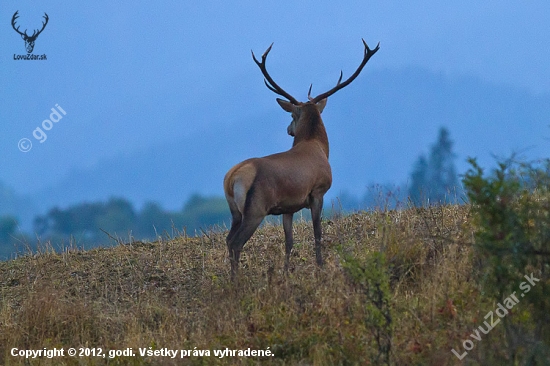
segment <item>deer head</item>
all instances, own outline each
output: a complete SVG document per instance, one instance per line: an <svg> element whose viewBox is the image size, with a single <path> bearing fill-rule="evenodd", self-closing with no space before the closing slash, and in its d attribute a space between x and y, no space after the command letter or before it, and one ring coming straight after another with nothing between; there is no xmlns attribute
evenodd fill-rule
<svg viewBox="0 0 550 366"><path fill-rule="evenodd" d="M257 60L253 52L252 53L253 58L264 76L264 82L269 89L279 95L285 97L288 101L277 98L277 101L282 108L291 114L293 119L287 129L288 135L295 137L296 131L302 112L302 107L306 104L312 104L316 105L320 115L326 105L327 98L348 85L359 75L366 64L369 60L379 49L379 42L376 47L371 50L368 46L366 42L362 39L364 46L364 56L362 62L354 73L346 80L342 82L343 73L342 70L336 86L325 93L320 94L315 97L311 97L312 84L308 92L308 102L299 102L276 83L269 74L266 68L266 60L268 55L272 48L273 42L268 48L261 57L261 62Z"/></svg>
<svg viewBox="0 0 550 366"><path fill-rule="evenodd" d="M36 29L30 37L25 29L24 33L19 30L19 26L16 27L16 21L19 16L17 10L13 15L11 23L14 30L21 35L22 39L25 41L25 45L26 49L29 54L33 52L35 42L38 36L44 29L48 22L49 18L46 12L43 17L45 20L42 25L42 28L39 30Z"/></svg>

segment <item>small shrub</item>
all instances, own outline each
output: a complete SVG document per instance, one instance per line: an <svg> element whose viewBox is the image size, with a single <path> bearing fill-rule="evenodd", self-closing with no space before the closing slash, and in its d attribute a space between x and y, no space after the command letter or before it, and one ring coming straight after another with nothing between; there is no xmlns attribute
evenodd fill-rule
<svg viewBox="0 0 550 366"><path fill-rule="evenodd" d="M512 363L531 364L541 357L541 352L546 348L546 362L548 362L550 342L550 300L548 296L550 284L549 260L550 256L550 161L537 165L508 161L499 163L498 167L488 177L474 159L470 159L471 168L466 174L464 182L472 207L476 227L474 259L476 266L476 272L481 282L484 296L497 302L501 302L515 291L519 297L520 307L514 309L515 316L509 315L503 318L505 336L503 340L499 340L499 348L507 350L506 361ZM531 276L540 280L527 291L521 288L520 283L525 282L525 276Z"/></svg>
<svg viewBox="0 0 550 366"><path fill-rule="evenodd" d="M378 364L390 364L390 359L392 328L392 319L390 301L390 286L389 275L387 271L387 266L384 254L379 252L373 252L368 255L366 261L362 262L355 257L350 255L344 255L343 266L350 280L361 292L364 296L365 320L365 327L370 330L376 342L378 349L378 353L374 361Z"/></svg>

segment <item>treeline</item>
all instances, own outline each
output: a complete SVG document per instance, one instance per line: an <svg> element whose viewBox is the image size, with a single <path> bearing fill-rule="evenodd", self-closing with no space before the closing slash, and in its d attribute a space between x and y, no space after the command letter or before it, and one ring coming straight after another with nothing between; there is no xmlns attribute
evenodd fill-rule
<svg viewBox="0 0 550 366"><path fill-rule="evenodd" d="M202 229L206 229L217 225L222 227L230 224L230 214L225 199L221 197L206 197L195 193L188 201L180 211L167 211L155 203L148 203L139 211L135 209L132 203L123 198L112 198L105 202L80 203L64 209L57 207L53 208L44 215L38 216L34 219L33 236L18 232L18 224L16 218L9 216L0 216L0 258L6 259L15 251L21 251L28 248L35 250L33 242L49 242L59 245L76 245L80 247L89 248L100 245L104 245L114 238L126 242L130 240L153 240L161 236L173 236L185 233L191 236Z"/></svg>
<svg viewBox="0 0 550 366"><path fill-rule="evenodd" d="M464 203L467 199L465 192L457 173L455 163L456 155L453 151L453 142L450 137L450 132L442 126L439 131L436 141L430 146L429 153L420 155L413 166L412 171L407 184L372 184L366 187L365 193L359 198L348 192L341 192L333 209L344 211L382 209L398 209L413 206L419 207L432 205Z"/></svg>
<svg viewBox="0 0 550 366"><path fill-rule="evenodd" d="M195 194L188 200L180 211L167 211L155 203L148 203L139 211L135 209L132 203L123 198L112 198L106 202L80 203L64 209L55 207L44 215L35 217L32 236L18 232L18 221L12 216L0 216L0 258L9 257L13 252L37 242L49 242L59 245L75 244L80 247L88 248L100 245L104 245L114 238L124 241L135 240L152 240L163 235L173 236L184 232L188 235L193 235L202 228L206 229L214 225L229 226L231 217L224 197L207 197ZM454 164L455 155L452 149L453 143L447 128L441 128L436 141L431 146L428 155L421 155L414 166L408 185L379 185L367 186L364 196L359 199L346 192L341 193L335 201L325 203L325 217L329 217L335 212L376 209L396 209L412 206L457 203L462 202L465 198ZM304 211L304 217L309 219L309 211Z"/></svg>

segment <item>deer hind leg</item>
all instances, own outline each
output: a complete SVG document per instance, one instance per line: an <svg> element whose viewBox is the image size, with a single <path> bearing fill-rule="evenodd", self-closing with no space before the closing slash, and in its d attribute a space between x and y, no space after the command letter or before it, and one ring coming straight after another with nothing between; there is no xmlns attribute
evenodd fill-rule
<svg viewBox="0 0 550 366"><path fill-rule="evenodd" d="M240 255L245 243L248 241L262 221L265 216L257 215L243 215L240 225L233 231L233 225L227 239L227 243L231 265L231 275L234 279L238 269Z"/></svg>
<svg viewBox="0 0 550 366"><path fill-rule="evenodd" d="M319 197L312 197L311 206L310 205L313 224L314 235L315 239L315 246L316 260L318 265L321 266L323 265L323 262L321 250L321 240L322 234L321 219L321 215L323 203L323 196Z"/></svg>
<svg viewBox="0 0 550 366"><path fill-rule="evenodd" d="M293 214L292 213L288 214L283 214L283 225L285 236L285 246L286 252L284 268L286 273L288 271L290 256L293 246L293 237L292 226Z"/></svg>
<svg viewBox="0 0 550 366"><path fill-rule="evenodd" d="M241 213L233 202L230 202L229 205L232 217L232 222L230 230L226 238L226 242L228 243L235 234L242 222L242 215Z"/></svg>

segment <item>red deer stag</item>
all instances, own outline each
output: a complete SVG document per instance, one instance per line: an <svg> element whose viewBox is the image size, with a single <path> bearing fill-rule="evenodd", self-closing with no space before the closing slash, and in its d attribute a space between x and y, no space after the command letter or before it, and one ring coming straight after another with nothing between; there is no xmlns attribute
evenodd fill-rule
<svg viewBox="0 0 550 366"><path fill-rule="evenodd" d="M232 224L226 240L231 264L231 274L234 279L238 269L240 255L244 245L267 215L283 215L283 224L286 248L285 269L287 271L293 243L292 224L293 214L303 208L310 208L313 224L316 259L319 266L323 264L321 249L321 214L324 195L331 186L332 180L331 168L328 161L329 151L328 139L321 115L329 96L348 85L358 76L367 62L379 50L379 44L372 51L363 39L364 49L364 57L356 71L342 83L342 71L336 86L328 91L312 98L310 85L307 102L299 102L279 86L267 72L265 62L272 45L263 53L261 62L257 60L252 51L252 56L265 78L264 81L268 89L289 100L276 99L280 106L292 115L292 120L287 130L288 134L294 137L292 148L288 151L259 158L248 159L232 167L224 177L224 189L232 217Z"/></svg>

